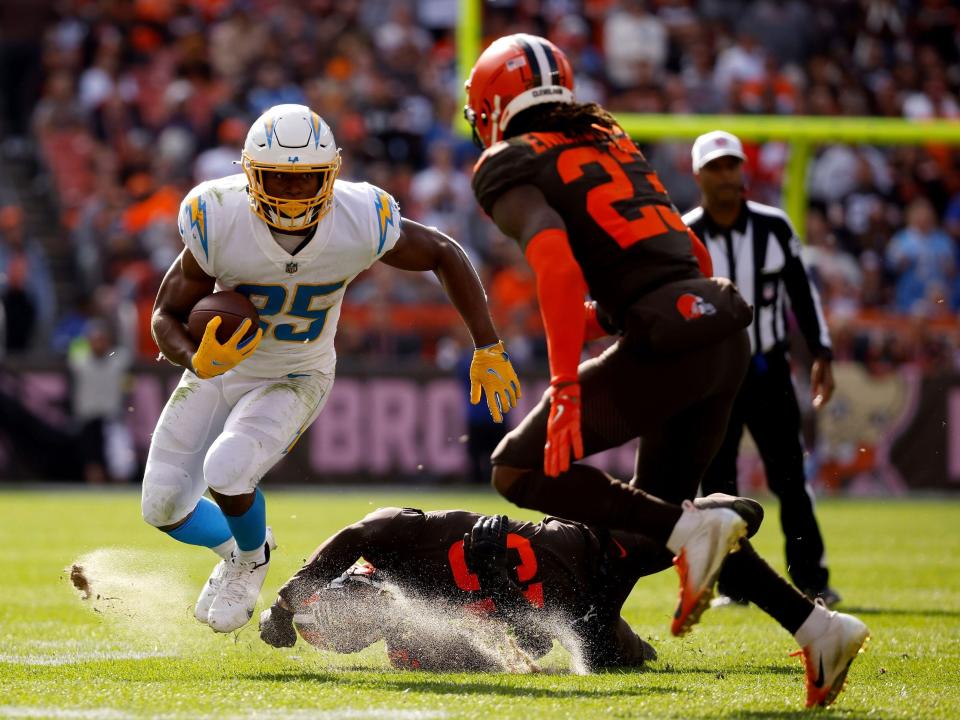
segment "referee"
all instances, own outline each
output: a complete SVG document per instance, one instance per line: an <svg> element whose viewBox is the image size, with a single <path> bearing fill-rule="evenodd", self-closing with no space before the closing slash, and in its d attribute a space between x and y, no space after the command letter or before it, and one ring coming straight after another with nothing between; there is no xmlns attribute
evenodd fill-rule
<svg viewBox="0 0 960 720"><path fill-rule="evenodd" d="M819 597L829 606L838 603L841 597L829 586L823 541L815 515L813 497L804 474L800 411L792 382L787 347L787 306L791 307L814 360L810 379L813 407L818 410L828 402L834 389L829 336L816 291L810 281L800 257L800 243L786 214L777 208L746 200L743 170L744 153L738 137L723 131L714 131L697 137L692 150L693 173L701 193L702 206L689 211L683 219L708 246L715 275L731 279L754 309L754 318L749 330L753 359L733 408L723 443L702 481L703 494L722 492L737 495L737 457L744 426L750 431L763 461L770 490L779 498L788 572L796 586L812 598ZM732 597L721 584L720 594L740 603L742 598Z"/></svg>

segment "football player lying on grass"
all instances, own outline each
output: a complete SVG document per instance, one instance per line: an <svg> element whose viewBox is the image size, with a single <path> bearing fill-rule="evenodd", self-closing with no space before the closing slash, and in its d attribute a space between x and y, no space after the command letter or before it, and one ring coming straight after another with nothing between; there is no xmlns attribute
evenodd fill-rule
<svg viewBox="0 0 960 720"><path fill-rule="evenodd" d="M638 578L670 568L671 558L658 544L640 535L594 528L549 516L537 524L457 510L428 512L413 509L382 508L329 538L279 592L278 601L260 616L261 639L276 647L294 646L298 632L308 643L339 652L356 652L383 638L393 667L451 671L504 669L502 659L484 651L485 642L472 643L485 619L502 621L487 624L491 643L503 645L504 637L497 638L493 626L510 628L515 644L531 659L545 655L556 637L589 670L636 666L657 658L655 650L632 630L619 613ZM720 494L695 501L702 507L733 507L747 520L749 536L757 532L764 513L758 502Z"/></svg>

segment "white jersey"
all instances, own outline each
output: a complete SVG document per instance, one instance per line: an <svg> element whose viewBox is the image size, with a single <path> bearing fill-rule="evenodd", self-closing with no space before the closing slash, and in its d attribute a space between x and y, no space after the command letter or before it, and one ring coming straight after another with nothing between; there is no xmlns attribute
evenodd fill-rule
<svg viewBox="0 0 960 720"><path fill-rule="evenodd" d="M186 197L180 207L179 228L183 241L206 273L216 279L216 290L233 290L248 296L258 309L264 337L254 353L234 369L238 373L250 377L275 378L302 371L334 372L335 361L334 338L345 290L350 281L394 246L399 237L401 221L398 204L388 193L367 183L335 182L333 207L317 226L313 238L293 256L275 241L268 225L251 210L245 175L239 174L198 184Z"/></svg>

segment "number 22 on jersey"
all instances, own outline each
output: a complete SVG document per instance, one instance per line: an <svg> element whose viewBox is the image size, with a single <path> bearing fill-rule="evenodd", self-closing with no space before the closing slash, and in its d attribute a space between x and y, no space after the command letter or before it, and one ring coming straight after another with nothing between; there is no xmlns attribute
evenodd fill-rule
<svg viewBox="0 0 960 720"><path fill-rule="evenodd" d="M567 185L584 176L584 167L596 163L609 175L609 180L588 190L586 194L587 211L596 223L603 228L624 250L637 242L664 234L669 228L679 232L686 232L686 228L680 216L669 205L653 204L640 206L638 218L628 219L614 207L615 203L633 198L635 194L635 187L622 166L638 159L634 155L613 144L607 153L594 146L580 146L563 151L557 159L557 169L562 180ZM666 190L655 173L647 173L644 178L656 192L666 195Z"/></svg>
<svg viewBox="0 0 960 720"><path fill-rule="evenodd" d="M272 330L275 339L285 342L309 343L317 339L322 333L330 306L316 308L312 307L318 300L343 288L347 281L343 280L335 283L314 285L306 284L298 284L289 303L287 288L282 285L264 285L244 284L238 286L233 290L248 297L257 309L260 317L260 324L265 336ZM289 317L301 319L305 322L273 324L263 318L283 314Z"/></svg>

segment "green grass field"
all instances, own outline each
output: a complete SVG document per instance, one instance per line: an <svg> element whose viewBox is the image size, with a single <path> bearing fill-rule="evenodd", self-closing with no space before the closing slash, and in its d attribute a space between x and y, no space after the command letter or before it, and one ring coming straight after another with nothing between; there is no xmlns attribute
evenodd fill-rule
<svg viewBox="0 0 960 720"><path fill-rule="evenodd" d="M103 718L153 717L176 718L574 718L599 717L704 718L723 717L784 718L805 716L802 664L787 654L795 649L792 638L756 608L713 609L687 638L675 639L668 633L677 584L673 571L640 582L626 606L626 618L657 647L661 659L644 672L580 676L569 673L566 653L557 647L545 661L550 672L534 675L409 673L389 669L381 643L353 657L327 654L303 644L279 652L260 643L253 623L236 635L218 636L191 619L192 600L214 562L207 552L177 544L141 523L137 493L60 492L0 492L3 602L0 611L0 717ZM851 669L847 690L827 713L844 718L956 718L960 712L960 501L934 499L901 501L828 501L819 506L836 587L846 596L844 608L861 616L871 628L873 640ZM325 536L377 506L401 504L433 509L457 507L529 517L487 492L459 493L418 490L287 493L268 490L268 513L279 543L262 599L270 603L275 590ZM63 570L81 556L106 599L82 602ZM776 514L768 511L768 521L756 539L759 550L782 569Z"/></svg>

